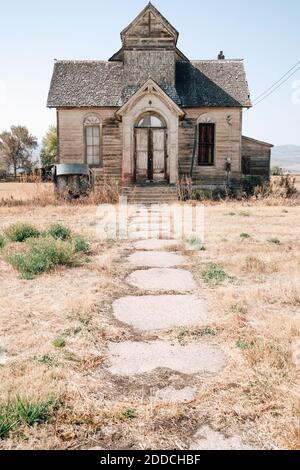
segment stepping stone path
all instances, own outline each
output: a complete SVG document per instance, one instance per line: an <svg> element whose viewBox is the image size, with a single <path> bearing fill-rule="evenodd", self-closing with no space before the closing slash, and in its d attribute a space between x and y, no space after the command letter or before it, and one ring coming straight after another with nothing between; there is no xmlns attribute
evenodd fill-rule
<svg viewBox="0 0 300 470"><path fill-rule="evenodd" d="M206 303L191 295L162 295L160 296L130 296L117 300L113 306L114 314L118 320L131 326L139 330L146 331L168 329L168 328L184 326L188 327L196 325L203 325L207 324L208 319Z"/></svg>
<svg viewBox="0 0 300 470"><path fill-rule="evenodd" d="M178 245L178 241L170 240L151 240L136 241L133 247L137 250L128 257L129 265L137 267L146 267L150 269L140 269L131 273L125 281L132 286L149 293L157 291L157 295L128 296L117 300L113 305L114 316L120 321L140 331L155 331L168 329L176 327L185 327L198 326L207 324L208 318L206 302L190 294L196 289L197 285L190 271L175 267L187 264L185 257L180 254L162 251L158 251ZM220 348L211 344L192 344L183 346L162 340L148 342L134 342L126 341L119 343L109 343L109 373L122 376L132 376L149 372L159 369L169 369L184 374L198 374L217 373L225 366L226 358ZM178 390L177 394L179 398L185 392ZM170 295L163 295L164 291Z"/></svg>
<svg viewBox="0 0 300 470"><path fill-rule="evenodd" d="M138 238L143 234L145 239L130 244L128 248L135 250L128 258L129 266L137 269L126 278L125 282L137 289L136 295L128 296L115 301L113 305L113 313L117 320L143 332L164 330L176 327L186 327L207 325L209 320L205 301L198 298L192 293L198 288L191 272L181 267L188 264L187 260L182 254L162 250L171 250L180 246L179 242L175 240L169 240L149 239L158 228L154 225L146 231L145 223L148 212L138 208L131 221L132 235L131 239ZM166 369L173 373L189 375L217 374L226 366L226 357L224 352L210 341L182 345L178 341L173 342L161 339L156 340L112 342L108 344L108 371L114 375L124 377L132 377L153 372L158 369ZM177 387L166 385L159 390L154 390L151 400L155 402L174 403L192 401L197 393L197 387L193 386ZM211 443L211 448L226 446L230 448L238 447L243 444L234 438L228 440L217 433L214 437L205 427L206 433L202 429L194 436L191 449L201 446L205 446L213 436L216 442ZM154 218L154 224L159 222ZM140 296L141 291L146 294Z"/></svg>
<svg viewBox="0 0 300 470"><path fill-rule="evenodd" d="M198 431L193 438L193 442L189 449L190 450L254 450L252 447L245 445L240 437L236 436L228 438L221 433L213 430L208 426L202 426Z"/></svg>

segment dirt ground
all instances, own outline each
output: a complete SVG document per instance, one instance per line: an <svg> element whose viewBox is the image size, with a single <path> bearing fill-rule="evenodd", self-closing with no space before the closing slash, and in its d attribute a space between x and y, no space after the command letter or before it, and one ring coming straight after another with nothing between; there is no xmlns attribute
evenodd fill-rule
<svg viewBox="0 0 300 470"><path fill-rule="evenodd" d="M10 396L57 400L59 406L47 423L12 431L9 437L0 441L0 449L87 449L96 447L106 449L187 449L200 426L207 426L228 436L238 435L254 448L300 449L300 399L299 395L300 343L300 205L279 204L271 205L234 202L205 205L205 251L186 251L190 268L197 282L197 296L207 301L209 316L207 334L214 332L214 343L227 354L227 366L217 375L191 376L164 369L128 378L111 375L107 368L107 342L169 340L177 344L203 343L203 327L177 328L155 332L140 332L116 320L112 313L112 301L127 295L136 295L136 291L123 281L134 269L128 263L128 242L98 241L96 237L96 206L0 207L0 232L11 223L28 220L42 230L54 222L61 222L88 239L93 250L87 262L72 268L62 268L29 281L24 280L0 257L0 342L6 353L7 362L0 367L1 384L0 400L4 402ZM194 387L197 395L190 401L179 403L156 401L152 397L163 387ZM220 265L230 277L218 285L204 283L202 272L209 262ZM59 336L65 337L66 347L56 348L52 343ZM44 357L52 359L45 363Z"/></svg>

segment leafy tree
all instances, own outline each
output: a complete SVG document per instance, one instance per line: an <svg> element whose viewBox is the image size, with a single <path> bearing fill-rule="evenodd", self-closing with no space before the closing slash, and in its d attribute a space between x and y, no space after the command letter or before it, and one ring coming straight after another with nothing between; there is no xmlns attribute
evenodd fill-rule
<svg viewBox="0 0 300 470"><path fill-rule="evenodd" d="M5 164L7 168L13 167L14 175L16 179L17 171L19 169L24 169L27 171L31 171L32 167L32 150L37 147L37 138L30 134L27 128L23 126L11 126L10 131L5 131L0 134L0 158Z"/></svg>
<svg viewBox="0 0 300 470"><path fill-rule="evenodd" d="M271 176L282 176L283 174L283 169L278 166L273 166L271 169Z"/></svg>
<svg viewBox="0 0 300 470"><path fill-rule="evenodd" d="M57 131L55 126L50 126L48 131L43 139L42 144L43 145L40 156L41 162L43 167L45 168L51 166L55 161L57 154L58 141L57 136Z"/></svg>

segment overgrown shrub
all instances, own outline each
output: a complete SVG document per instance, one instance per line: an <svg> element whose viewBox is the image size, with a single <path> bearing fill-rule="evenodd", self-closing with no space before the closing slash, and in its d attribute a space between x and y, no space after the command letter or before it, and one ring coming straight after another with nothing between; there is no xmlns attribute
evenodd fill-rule
<svg viewBox="0 0 300 470"><path fill-rule="evenodd" d="M33 226L29 224L23 223L17 223L7 228L5 232L8 239L14 242L23 242L28 239L31 238L36 238L40 236L40 232Z"/></svg>
<svg viewBox="0 0 300 470"><path fill-rule="evenodd" d="M254 197L258 199L271 198L271 197L276 198L288 199L293 197L297 194L297 190L295 184L297 179L291 175L284 175L286 176L273 177L269 182L262 185L256 187L254 191Z"/></svg>
<svg viewBox="0 0 300 470"><path fill-rule="evenodd" d="M42 238L37 240L29 240L27 250L23 253L14 254L8 256L8 260L14 268L20 272L24 278L29 279L37 275L48 271L58 265L71 265L74 258L74 249L71 243L49 238Z"/></svg>
<svg viewBox="0 0 300 470"><path fill-rule="evenodd" d="M50 226L47 233L52 237L55 239L65 240L69 240L71 236L71 230L63 225L59 224L54 224Z"/></svg>
<svg viewBox="0 0 300 470"><path fill-rule="evenodd" d="M194 190L192 199L200 201L210 200L213 201L219 201L227 199L232 195L230 190L228 189L230 188L222 187L214 187L216 188L206 189L202 189Z"/></svg>
<svg viewBox="0 0 300 470"><path fill-rule="evenodd" d="M84 238L80 236L76 236L73 241L75 252L80 253L80 252L84 253L88 253L90 248L89 249L89 245Z"/></svg>
<svg viewBox="0 0 300 470"><path fill-rule="evenodd" d="M283 176L283 169L281 167L277 166L272 166L271 171L271 175L274 176Z"/></svg>
<svg viewBox="0 0 300 470"><path fill-rule="evenodd" d="M200 201L210 200L213 201L217 201L226 199L231 196L231 192L229 188L223 187L217 187L209 189L195 189L194 190L191 177L185 176L180 181L178 186L179 196L180 201L187 201L191 200Z"/></svg>
<svg viewBox="0 0 300 470"><path fill-rule="evenodd" d="M253 177L241 179L243 180L241 182L243 194L247 197L251 197L255 194L256 188L258 188L262 187L265 183L265 182L263 177L255 176L251 176Z"/></svg>

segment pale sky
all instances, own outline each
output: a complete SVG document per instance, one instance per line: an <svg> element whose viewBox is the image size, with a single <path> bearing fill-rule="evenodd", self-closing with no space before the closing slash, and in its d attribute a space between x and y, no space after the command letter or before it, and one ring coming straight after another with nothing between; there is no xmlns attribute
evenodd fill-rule
<svg viewBox="0 0 300 470"><path fill-rule="evenodd" d="M53 0L49 2L34 0L8 2L1 0L0 57L0 132L14 125L26 125L32 133L41 139L50 124L55 124L55 111L45 108L54 59L107 59L120 48L120 31L131 22L146 4L147 0L116 0L112 3L105 0ZM189 59L215 59L220 49L224 50L226 58L244 58L252 99L256 98L300 60L300 0L253 0L248 2L235 0L209 2L200 0L179 1L173 0L153 0L154 4L178 30L180 34L178 46ZM244 134L276 145L291 144L300 145L300 70L265 101L244 114Z"/></svg>

